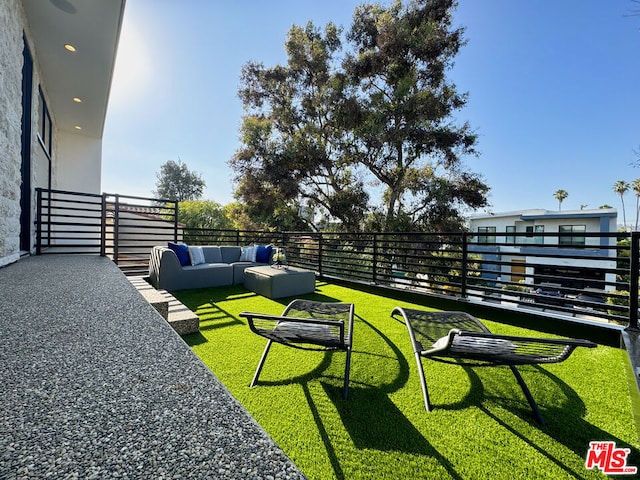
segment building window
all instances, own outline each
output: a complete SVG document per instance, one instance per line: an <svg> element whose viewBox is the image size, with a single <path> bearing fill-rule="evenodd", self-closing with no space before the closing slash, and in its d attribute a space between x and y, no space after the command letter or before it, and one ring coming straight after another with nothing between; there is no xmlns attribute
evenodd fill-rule
<svg viewBox="0 0 640 480"><path fill-rule="evenodd" d="M42 89L39 86L39 106L38 129L38 138L47 156L51 159L52 153L52 124L50 114L48 108Z"/></svg>
<svg viewBox="0 0 640 480"><path fill-rule="evenodd" d="M491 243L496 243L495 231L496 233L496 226L491 227L478 227L478 243L482 243L486 244ZM486 235L490 233L494 235ZM485 235L479 235L483 233Z"/></svg>
<svg viewBox="0 0 640 480"><path fill-rule="evenodd" d="M527 236L528 237L534 237L533 243L538 244L543 244L544 240L543 236L534 236L534 233L544 233L544 225L536 225L534 226L526 226L526 230Z"/></svg>
<svg viewBox="0 0 640 480"><path fill-rule="evenodd" d="M586 242L585 241L585 235L568 235L574 233L580 233L584 234L586 231L586 225L559 225L559 232L560 233L559 240L559 246L584 246Z"/></svg>
<svg viewBox="0 0 640 480"><path fill-rule="evenodd" d="M510 244L514 244L516 243L515 236L513 235L507 235L506 238L506 243ZM506 226L506 232L507 234L516 232L516 227L514 226Z"/></svg>

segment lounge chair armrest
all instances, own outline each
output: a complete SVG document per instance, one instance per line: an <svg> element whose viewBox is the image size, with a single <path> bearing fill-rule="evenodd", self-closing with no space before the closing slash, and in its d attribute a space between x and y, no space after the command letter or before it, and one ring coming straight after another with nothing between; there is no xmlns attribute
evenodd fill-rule
<svg viewBox="0 0 640 480"><path fill-rule="evenodd" d="M328 348L338 348L345 345L345 321L336 319L330 319L306 318L264 314L252 312L241 312L239 316L246 318L251 330L255 333L276 342L290 344L295 343L302 344L307 343Z"/></svg>
<svg viewBox="0 0 640 480"><path fill-rule="evenodd" d="M582 339L556 338L534 337L528 337L507 335L481 332L459 331L458 335L470 337L476 337L507 340L508 341L523 341L534 342L542 344L557 345L581 346L589 348L593 348L597 347L597 344L588 340Z"/></svg>
<svg viewBox="0 0 640 480"><path fill-rule="evenodd" d="M336 319L322 319L312 318L294 317L277 315L273 315L251 312L243 312L239 312L239 316L246 318L250 321L253 319L257 319L271 321L277 323L284 321L289 322L296 322L312 324L338 325L344 325L344 321Z"/></svg>
<svg viewBox="0 0 640 480"><path fill-rule="evenodd" d="M558 338L538 338L496 334L484 332L475 332L451 329L447 335L435 341L431 348L420 352L422 356L434 357L451 355L470 359L490 361L499 364L556 363L567 359L577 347L595 348L596 344L587 340Z"/></svg>
<svg viewBox="0 0 640 480"><path fill-rule="evenodd" d="M420 345L423 350L421 353L423 355L431 355L435 353L448 350L451 346L454 340L455 336L461 334L461 330L457 329L451 329L447 335L439 339L428 349L424 349L421 343Z"/></svg>

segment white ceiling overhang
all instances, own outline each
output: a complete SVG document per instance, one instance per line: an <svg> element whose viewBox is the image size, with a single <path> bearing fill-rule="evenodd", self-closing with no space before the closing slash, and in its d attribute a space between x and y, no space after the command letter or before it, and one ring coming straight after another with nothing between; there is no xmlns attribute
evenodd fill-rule
<svg viewBox="0 0 640 480"><path fill-rule="evenodd" d="M23 0L32 41L31 47L40 72L48 106L59 130L73 132L98 138L102 137L117 49L126 0ZM77 51L71 52L65 48L65 44L72 44ZM79 104L73 98L81 99Z"/></svg>

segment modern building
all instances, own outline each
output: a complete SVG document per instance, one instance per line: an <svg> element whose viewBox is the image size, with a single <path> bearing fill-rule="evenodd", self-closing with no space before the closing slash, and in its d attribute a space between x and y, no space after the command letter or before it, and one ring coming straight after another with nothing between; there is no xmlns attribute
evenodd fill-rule
<svg viewBox="0 0 640 480"><path fill-rule="evenodd" d="M34 250L36 187L100 194L101 189L102 137L118 43L126 0L1 0L0 8L0 266L11 263Z"/></svg>
<svg viewBox="0 0 640 480"><path fill-rule="evenodd" d="M486 263L482 268L484 278L509 282L521 282L527 284L557 283L562 286L575 289L594 288L602 290L613 290L616 279L616 252L617 210L612 208L566 211L551 211L536 209L472 216L469 220L469 230L475 234L469 251L478 252Z"/></svg>

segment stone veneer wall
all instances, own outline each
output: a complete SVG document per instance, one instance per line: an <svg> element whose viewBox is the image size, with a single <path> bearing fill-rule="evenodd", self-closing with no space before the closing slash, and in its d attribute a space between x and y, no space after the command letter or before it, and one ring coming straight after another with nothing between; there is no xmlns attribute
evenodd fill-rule
<svg viewBox="0 0 640 480"><path fill-rule="evenodd" d="M0 4L0 114L1 118L0 125L0 266L19 259L20 213L21 159L21 120L22 110L21 103L22 95L23 37L24 13L18 0L3 0Z"/></svg>
<svg viewBox="0 0 640 480"><path fill-rule="evenodd" d="M29 43L30 33L27 26L26 16L20 0L0 0L0 7L0 267L18 260L20 253L20 206L21 186L22 84L23 52L24 45L23 31ZM32 206L31 219L35 211L35 194L33 188L36 184L37 164L42 156L37 138L38 132L38 90L39 78L36 53L31 49L33 60L32 126L31 144L32 160ZM55 121L51 112L52 120L55 130ZM55 132L52 138L55 144ZM32 226L31 237L34 231Z"/></svg>

